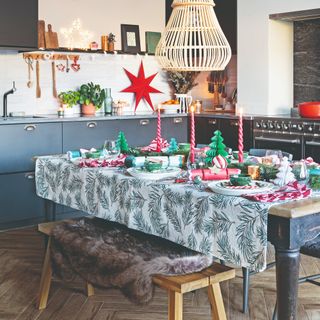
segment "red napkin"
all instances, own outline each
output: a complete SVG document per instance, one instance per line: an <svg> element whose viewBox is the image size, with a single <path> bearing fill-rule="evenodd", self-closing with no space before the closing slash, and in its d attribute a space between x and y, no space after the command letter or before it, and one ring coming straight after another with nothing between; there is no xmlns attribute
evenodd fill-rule
<svg viewBox="0 0 320 320"><path fill-rule="evenodd" d="M113 160L99 159L84 159L80 160L79 165L81 167L92 167L90 168L99 167L120 167L124 166L125 158L126 160L126 155L120 155L120 156Z"/></svg>
<svg viewBox="0 0 320 320"><path fill-rule="evenodd" d="M191 172L191 176L192 180L197 176L198 176L203 180L224 180L229 179L230 175L234 174L238 174L241 173L241 169L231 168L230 169L226 168L227 169L219 169L221 170L217 173L214 173L212 170L208 169L192 169Z"/></svg>
<svg viewBox="0 0 320 320"><path fill-rule="evenodd" d="M299 185L297 181L296 181L292 183L289 183L285 186L279 189L274 191L271 193L262 194L244 195L242 196L250 200L261 202L271 202L283 200L296 200L300 199L305 198L311 195L312 191L311 189L307 188L307 186L305 185Z"/></svg>
<svg viewBox="0 0 320 320"><path fill-rule="evenodd" d="M155 139L147 146L140 149L143 151L152 152L156 152L157 150L157 140ZM160 142L160 146L161 150L166 148L170 145L169 144L166 139L161 138Z"/></svg>

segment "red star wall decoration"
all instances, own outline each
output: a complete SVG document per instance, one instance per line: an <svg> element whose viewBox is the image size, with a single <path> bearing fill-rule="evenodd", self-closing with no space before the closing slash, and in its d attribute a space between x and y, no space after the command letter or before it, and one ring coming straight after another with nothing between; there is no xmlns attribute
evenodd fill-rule
<svg viewBox="0 0 320 320"><path fill-rule="evenodd" d="M142 60L140 66L139 70L138 75L137 77L124 68L125 71L127 75L131 82L131 85L125 89L124 89L120 92L134 93L136 102L134 112L137 108L141 100L141 99L145 99L154 112L154 108L150 97L150 93L162 93L162 92L150 86L150 84L153 80L157 74L157 73L154 74L146 78L145 75L144 68Z"/></svg>

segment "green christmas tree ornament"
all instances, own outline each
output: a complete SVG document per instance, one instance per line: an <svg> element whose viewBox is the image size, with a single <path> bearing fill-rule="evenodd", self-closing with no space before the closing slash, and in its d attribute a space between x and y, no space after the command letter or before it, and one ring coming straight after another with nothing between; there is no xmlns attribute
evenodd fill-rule
<svg viewBox="0 0 320 320"><path fill-rule="evenodd" d="M214 136L211 138L211 142L209 145L210 149L206 152L207 158L206 156L206 161L208 164L212 164L213 158L217 156L218 155L222 155L220 156L226 157L228 154L226 150L226 146L223 142L224 140L222 136L221 131L217 130L214 132Z"/></svg>
<svg viewBox="0 0 320 320"><path fill-rule="evenodd" d="M121 151L120 152L125 154L129 152L129 147L125 136L123 132L121 131L120 130L116 144L117 148Z"/></svg>
<svg viewBox="0 0 320 320"><path fill-rule="evenodd" d="M176 153L178 150L178 144L175 138L171 138L170 143L168 148L167 153L172 154Z"/></svg>

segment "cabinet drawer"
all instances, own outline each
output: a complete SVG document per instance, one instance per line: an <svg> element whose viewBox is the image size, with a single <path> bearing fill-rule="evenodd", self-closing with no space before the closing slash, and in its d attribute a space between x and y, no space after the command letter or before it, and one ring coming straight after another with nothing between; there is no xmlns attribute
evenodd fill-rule
<svg viewBox="0 0 320 320"><path fill-rule="evenodd" d="M32 157L39 155L56 154L62 152L62 128L60 123L31 123L29 124L5 125L0 126L0 173L8 173L28 171L34 171L34 164Z"/></svg>
<svg viewBox="0 0 320 320"><path fill-rule="evenodd" d="M123 131L130 146L141 146L149 144L151 140L156 137L156 119L141 118L139 119L109 120L101 121L76 122L66 123L63 124L63 151L66 152L70 150L76 150L80 148L102 147L106 139L116 140L118 135L119 131Z"/></svg>
<svg viewBox="0 0 320 320"><path fill-rule="evenodd" d="M35 190L35 186L34 171L29 173L20 173L0 175L0 224L11 223L17 221L39 219L45 219L45 211L44 200L36 195Z"/></svg>
<svg viewBox="0 0 320 320"><path fill-rule="evenodd" d="M171 138L175 138L179 143L187 142L188 140L188 117L182 117L176 116L178 117L163 118L162 121L162 136L169 141L170 141Z"/></svg>

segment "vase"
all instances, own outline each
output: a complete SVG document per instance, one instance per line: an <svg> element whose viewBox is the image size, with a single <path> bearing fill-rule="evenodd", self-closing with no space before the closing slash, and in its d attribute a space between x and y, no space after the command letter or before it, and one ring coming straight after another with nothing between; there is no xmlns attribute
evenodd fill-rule
<svg viewBox="0 0 320 320"><path fill-rule="evenodd" d="M192 100L192 96L185 94L175 94L176 97L179 102L180 106L180 113L186 113L188 112L188 108L191 104L193 99Z"/></svg>
<svg viewBox="0 0 320 320"><path fill-rule="evenodd" d="M105 91L106 93L106 97L104 101L104 108L105 114L112 114L112 109L113 99L111 95L111 88L106 88Z"/></svg>
<svg viewBox="0 0 320 320"><path fill-rule="evenodd" d="M84 115L95 115L96 109L96 107L91 103L87 105L83 104L81 109L81 113Z"/></svg>

